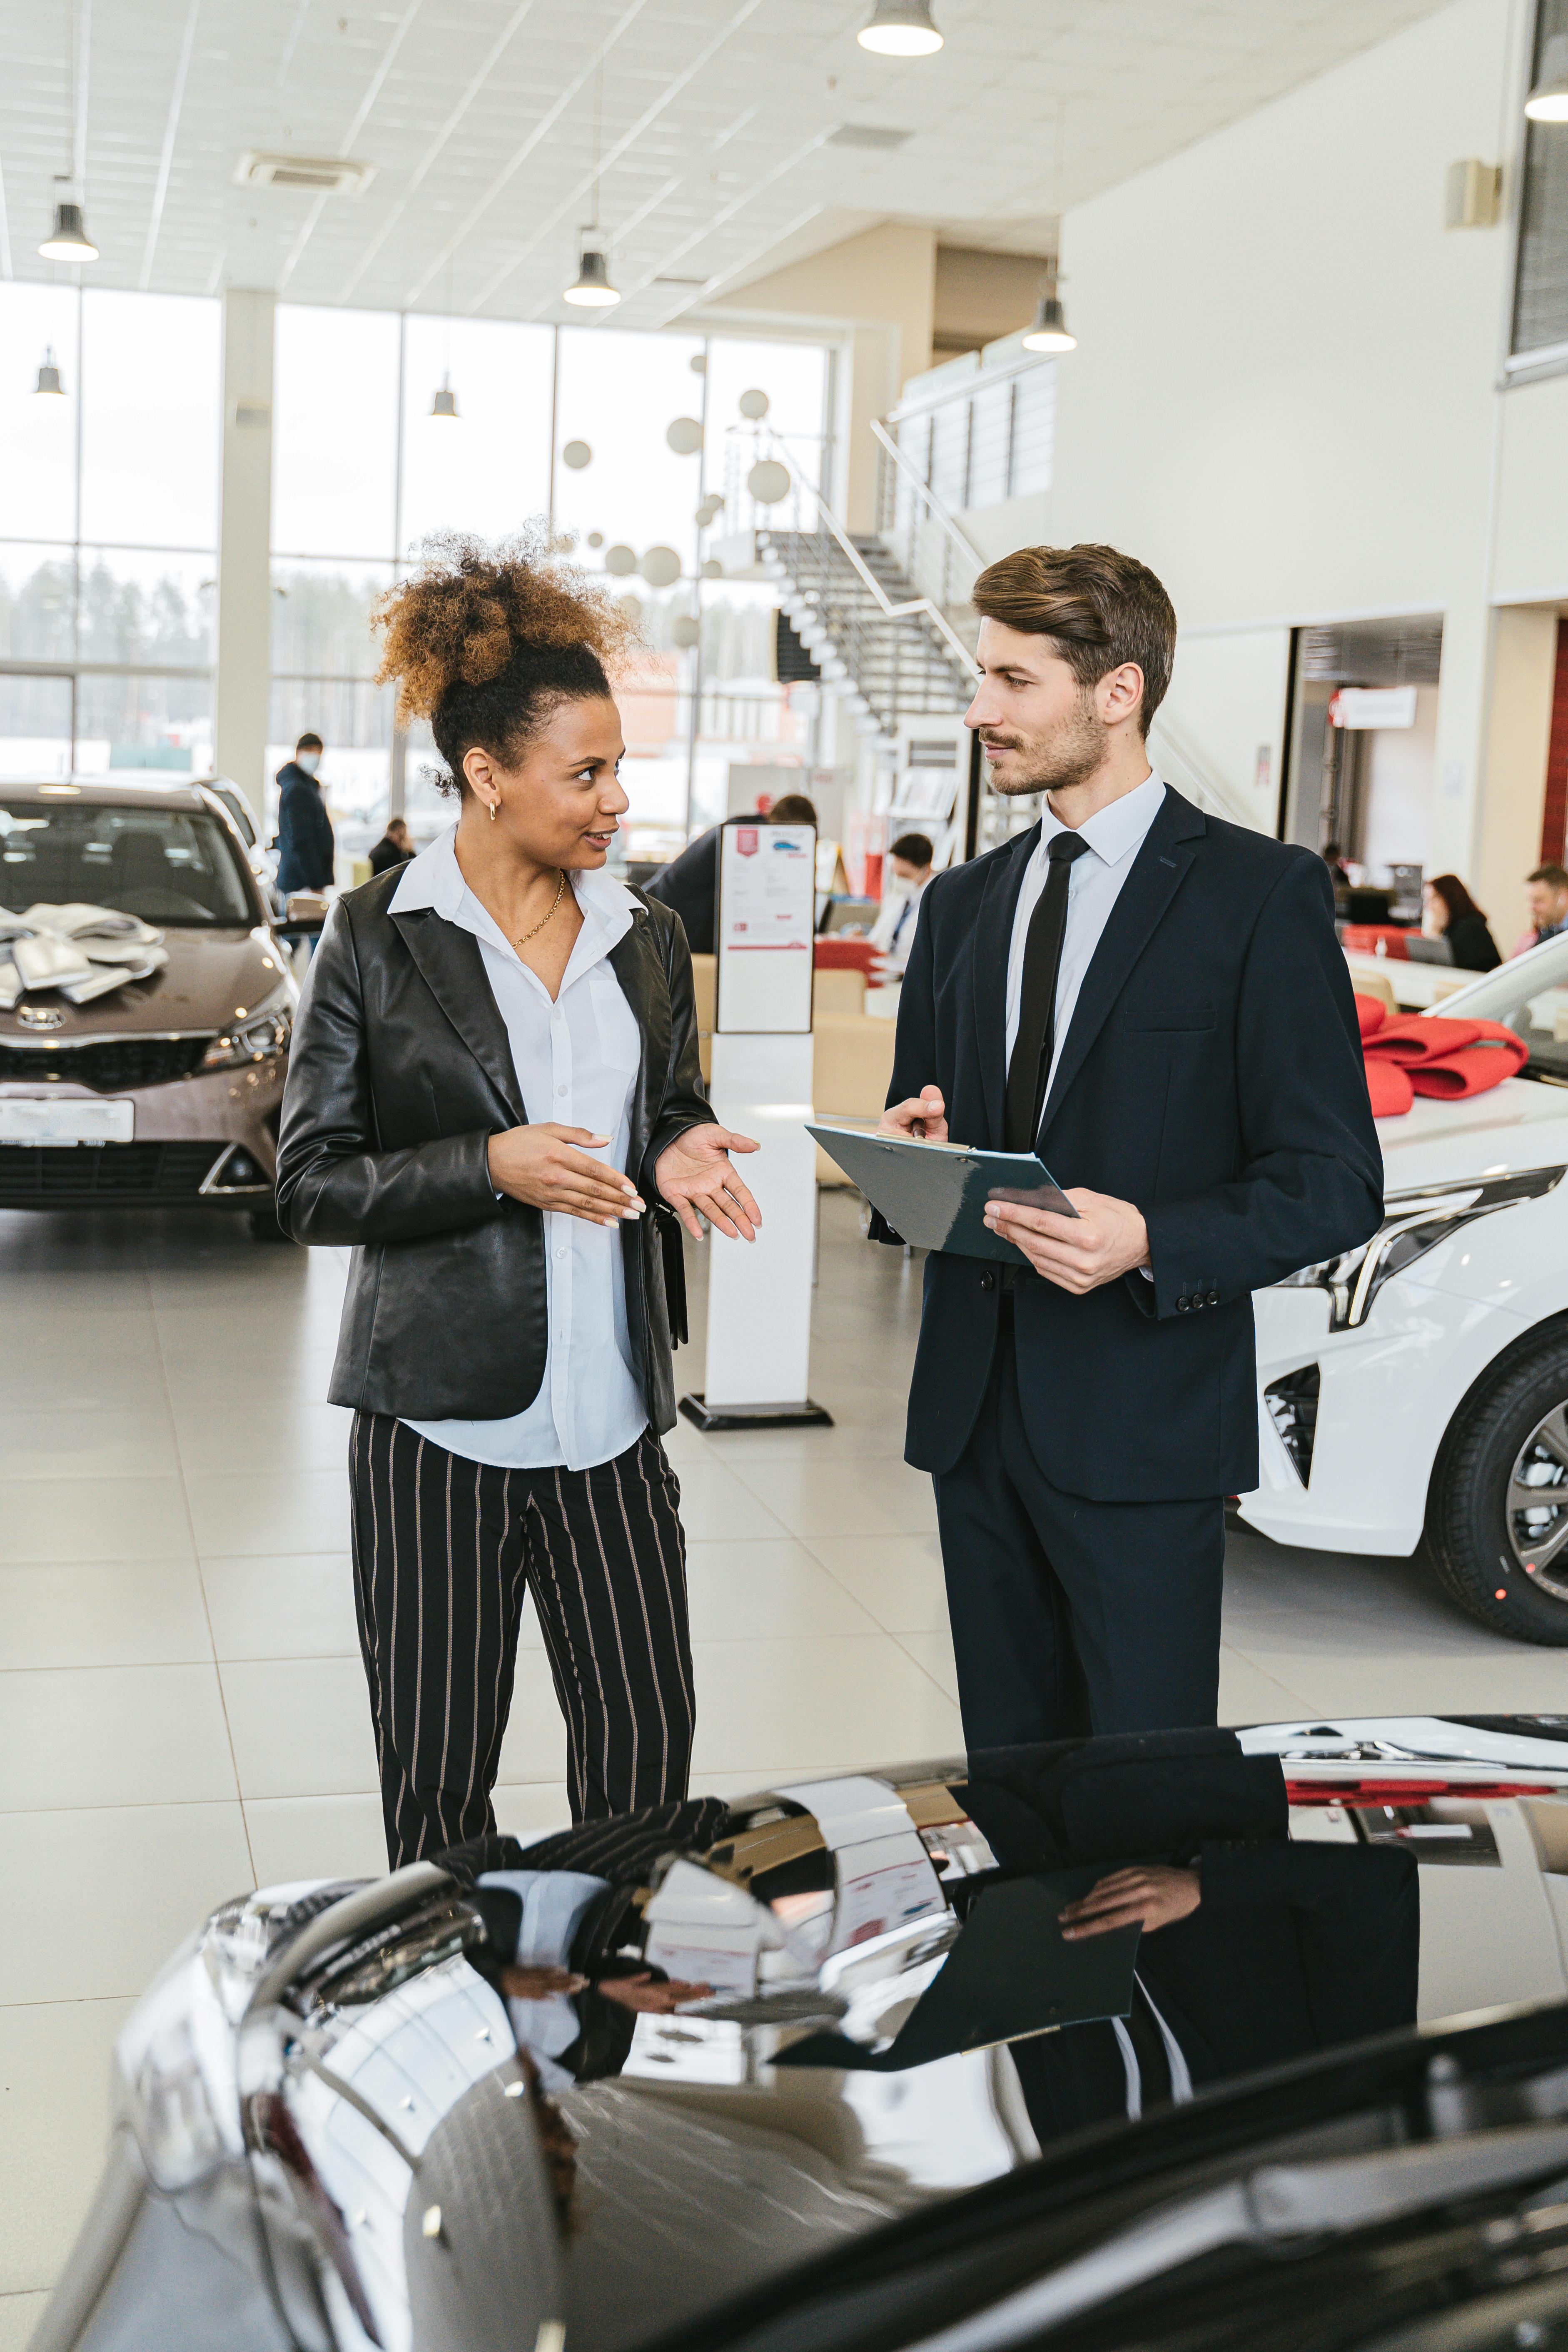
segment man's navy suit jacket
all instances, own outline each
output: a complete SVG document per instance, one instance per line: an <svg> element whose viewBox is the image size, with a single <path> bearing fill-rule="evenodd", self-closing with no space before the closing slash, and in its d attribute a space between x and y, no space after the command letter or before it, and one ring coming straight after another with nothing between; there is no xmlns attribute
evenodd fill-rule
<svg viewBox="0 0 1568 2352"><path fill-rule="evenodd" d="M1132 1202L1147 1219L1153 1281L1137 1271L1079 1297L1028 1273L1013 1293L1019 1387L1028 1440L1043 1474L1063 1492L1101 1502L1193 1499L1245 1492L1258 1485L1258 1405L1251 1291L1369 1239L1383 1215L1383 1175L1347 968L1336 940L1329 869L1311 853L1206 815L1168 787L1088 968L1044 1110L1039 1150L1056 1181ZM1038 825L985 856L938 876L925 893L901 994L889 1103L940 1087L952 1141L992 1150L1005 1147L1006 970L1014 917L1025 869L1040 836ZM906 1459L938 1475L958 1464L984 1401L997 1340L1002 1288L994 1265L932 1252L909 1409Z"/></svg>

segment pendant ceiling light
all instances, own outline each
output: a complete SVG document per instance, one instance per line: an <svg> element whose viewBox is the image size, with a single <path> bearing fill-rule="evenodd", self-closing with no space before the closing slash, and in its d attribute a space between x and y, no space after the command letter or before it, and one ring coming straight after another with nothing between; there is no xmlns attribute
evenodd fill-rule
<svg viewBox="0 0 1568 2352"><path fill-rule="evenodd" d="M943 37L932 20L929 0L876 0L872 16L858 35L859 46L877 54L903 58L920 57L933 54L943 47Z"/></svg>
<svg viewBox="0 0 1568 2352"><path fill-rule="evenodd" d="M35 394L63 395L64 388L52 345L47 346L43 362L38 368Z"/></svg>
<svg viewBox="0 0 1568 2352"><path fill-rule="evenodd" d="M449 374L444 373L442 386L435 392L430 415L432 418L447 418L456 421L458 415L455 393L449 387Z"/></svg>
<svg viewBox="0 0 1568 2352"><path fill-rule="evenodd" d="M1539 77L1526 101L1524 112L1531 121L1550 124L1568 123L1568 35L1557 34L1549 38L1543 51Z"/></svg>
<svg viewBox="0 0 1568 2352"><path fill-rule="evenodd" d="M1034 324L1023 338L1023 348L1037 352L1064 352L1077 348L1077 338L1068 330L1062 303L1054 293L1042 295L1037 304Z"/></svg>
<svg viewBox="0 0 1568 2352"><path fill-rule="evenodd" d="M53 260L83 263L98 259L99 251L86 231L82 210L79 202L63 200L57 203L53 231L37 247L40 257Z"/></svg>
<svg viewBox="0 0 1568 2352"><path fill-rule="evenodd" d="M609 280L605 252L585 245L582 252L579 275L574 284L564 290L563 299L578 307L603 308L614 307L621 299L620 293Z"/></svg>
<svg viewBox="0 0 1568 2352"><path fill-rule="evenodd" d="M563 290L563 300L576 307L607 309L616 305L622 297L609 278L604 241L599 226L599 186L603 68L601 64L595 80L594 123L593 216L591 225L583 231L578 278L574 284Z"/></svg>

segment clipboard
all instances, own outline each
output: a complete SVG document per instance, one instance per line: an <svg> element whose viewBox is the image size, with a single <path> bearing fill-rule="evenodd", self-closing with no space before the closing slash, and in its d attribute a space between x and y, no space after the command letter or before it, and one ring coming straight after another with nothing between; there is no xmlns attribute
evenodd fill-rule
<svg viewBox="0 0 1568 2352"><path fill-rule="evenodd" d="M1058 1915L1065 1903L1089 1891L1106 1873L1096 1866L999 1883L982 1889L941 1969L884 2051L872 2052L834 2030L818 2030L780 2051L771 2063L777 2066L827 2066L847 2071L897 2073L965 2051L1027 2039L1045 2032L1130 2015L1141 1927L1136 1925L1071 1942L1064 1940Z"/></svg>
<svg viewBox="0 0 1568 2352"><path fill-rule="evenodd" d="M1078 1213L1037 1154L1000 1152L962 1146L888 1137L868 1129L807 1122L806 1130L844 1170L900 1236L924 1249L1016 1265L1026 1263L1022 1251L985 1228L984 1212L987 1201L997 1198L1076 1218Z"/></svg>

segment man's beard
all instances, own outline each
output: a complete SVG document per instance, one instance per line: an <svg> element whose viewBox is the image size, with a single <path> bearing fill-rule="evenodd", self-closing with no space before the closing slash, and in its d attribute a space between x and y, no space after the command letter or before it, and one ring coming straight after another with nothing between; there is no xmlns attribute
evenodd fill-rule
<svg viewBox="0 0 1568 2352"><path fill-rule="evenodd" d="M1024 762L1023 773L991 778L993 789L1004 797L1067 789L1085 782L1103 762L1108 730L1095 713L1091 692L1083 690L1072 715L1047 736L1007 740L1005 748L1018 752Z"/></svg>

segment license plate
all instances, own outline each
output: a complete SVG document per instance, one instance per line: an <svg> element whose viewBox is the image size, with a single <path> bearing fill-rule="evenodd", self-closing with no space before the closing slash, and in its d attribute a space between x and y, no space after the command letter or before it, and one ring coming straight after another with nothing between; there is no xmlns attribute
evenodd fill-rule
<svg viewBox="0 0 1568 2352"><path fill-rule="evenodd" d="M129 1101L11 1097L0 1098L0 1145L65 1147L131 1142L134 1136L134 1105Z"/></svg>

